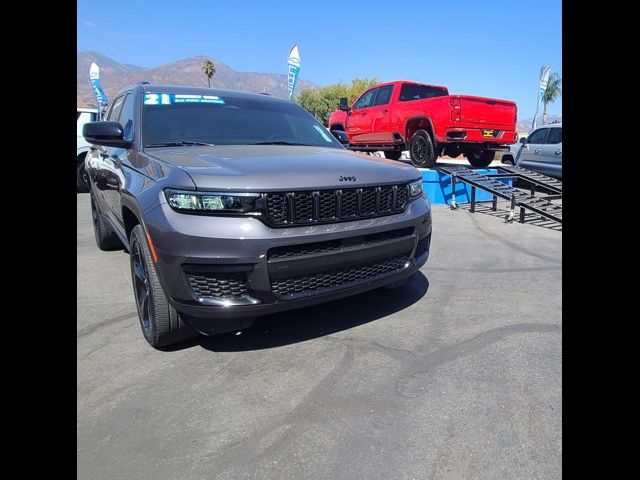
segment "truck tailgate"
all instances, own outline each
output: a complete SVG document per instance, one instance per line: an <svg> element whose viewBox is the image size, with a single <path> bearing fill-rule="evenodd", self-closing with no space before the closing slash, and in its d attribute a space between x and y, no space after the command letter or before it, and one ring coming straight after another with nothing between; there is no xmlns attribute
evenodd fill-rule
<svg viewBox="0 0 640 480"><path fill-rule="evenodd" d="M462 95L450 96L459 99L460 103L460 122L496 126L509 126L514 129L516 121L516 104L511 101L480 97Z"/></svg>

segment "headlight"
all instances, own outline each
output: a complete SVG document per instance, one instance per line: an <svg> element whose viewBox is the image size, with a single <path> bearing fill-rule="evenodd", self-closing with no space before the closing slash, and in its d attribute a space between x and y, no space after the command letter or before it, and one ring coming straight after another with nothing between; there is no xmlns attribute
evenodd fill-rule
<svg viewBox="0 0 640 480"><path fill-rule="evenodd" d="M169 204L174 210L210 213L247 213L255 209L255 202L261 195L253 193L231 193L209 192L197 192L170 190L166 190L165 194Z"/></svg>
<svg viewBox="0 0 640 480"><path fill-rule="evenodd" d="M421 195L423 190L422 189L423 181L424 180L420 179L409 184L409 194L412 199L417 197Z"/></svg>

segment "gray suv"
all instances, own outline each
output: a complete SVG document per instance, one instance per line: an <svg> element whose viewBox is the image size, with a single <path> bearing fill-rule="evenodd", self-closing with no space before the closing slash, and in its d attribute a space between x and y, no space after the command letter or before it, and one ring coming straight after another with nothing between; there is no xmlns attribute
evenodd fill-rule
<svg viewBox="0 0 640 480"><path fill-rule="evenodd" d="M505 152L502 156L502 163L516 165L526 169L538 172L555 178L562 179L562 123L544 125L538 128L518 143L510 145L509 152Z"/></svg>
<svg viewBox="0 0 640 480"><path fill-rule="evenodd" d="M400 286L428 260L431 232L431 208L422 190L422 176L413 166L350 152L304 109L292 102L270 96L200 88L149 85L145 83L125 88L114 100L104 121L85 124L83 135L93 146L85 161L91 184L91 208L97 246L104 250L126 248L130 253L132 281L140 322L145 339L156 348L199 334L209 335L246 328L256 316L317 304L384 286Z"/></svg>

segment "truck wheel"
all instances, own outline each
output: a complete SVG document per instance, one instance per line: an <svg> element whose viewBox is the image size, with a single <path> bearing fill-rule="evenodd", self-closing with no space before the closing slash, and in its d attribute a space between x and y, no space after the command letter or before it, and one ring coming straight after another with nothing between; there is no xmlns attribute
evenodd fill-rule
<svg viewBox="0 0 640 480"><path fill-rule="evenodd" d="M385 150L384 153L385 158L395 160L399 160L402 154L402 151L396 150Z"/></svg>
<svg viewBox="0 0 640 480"><path fill-rule="evenodd" d="M85 193L89 191L90 185L88 174L85 168L85 161L86 153L82 153L77 159L77 192Z"/></svg>
<svg viewBox="0 0 640 480"><path fill-rule="evenodd" d="M495 151L486 151L470 150L465 152L465 155L472 166L478 168L483 168L488 166L493 160L495 156Z"/></svg>
<svg viewBox="0 0 640 480"><path fill-rule="evenodd" d="M91 205L92 221L94 229L94 233L97 246L100 250L107 251L119 250L123 248L122 243L115 233L111 229L109 225L103 220L97 208L97 207L92 194L91 197Z"/></svg>
<svg viewBox="0 0 640 480"><path fill-rule="evenodd" d="M144 231L141 225L136 225L131 232L130 241L130 260L132 281L139 319L144 337L149 344L155 348L161 347L180 342L198 336L195 331L186 325L178 313L169 303L160 284Z"/></svg>
<svg viewBox="0 0 640 480"><path fill-rule="evenodd" d="M435 165L437 158L433 143L430 134L426 131L421 129L415 132L415 133L411 139L409 151L410 151L410 158L414 166L424 168L429 168Z"/></svg>

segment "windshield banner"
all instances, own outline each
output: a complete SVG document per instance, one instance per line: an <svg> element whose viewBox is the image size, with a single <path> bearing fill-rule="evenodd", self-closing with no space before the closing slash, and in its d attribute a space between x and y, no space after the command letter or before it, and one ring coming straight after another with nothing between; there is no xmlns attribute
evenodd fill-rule
<svg viewBox="0 0 640 480"><path fill-rule="evenodd" d="M296 85L299 73L300 67L300 57L298 48L297 44L291 48L288 58L288 98L291 99Z"/></svg>

